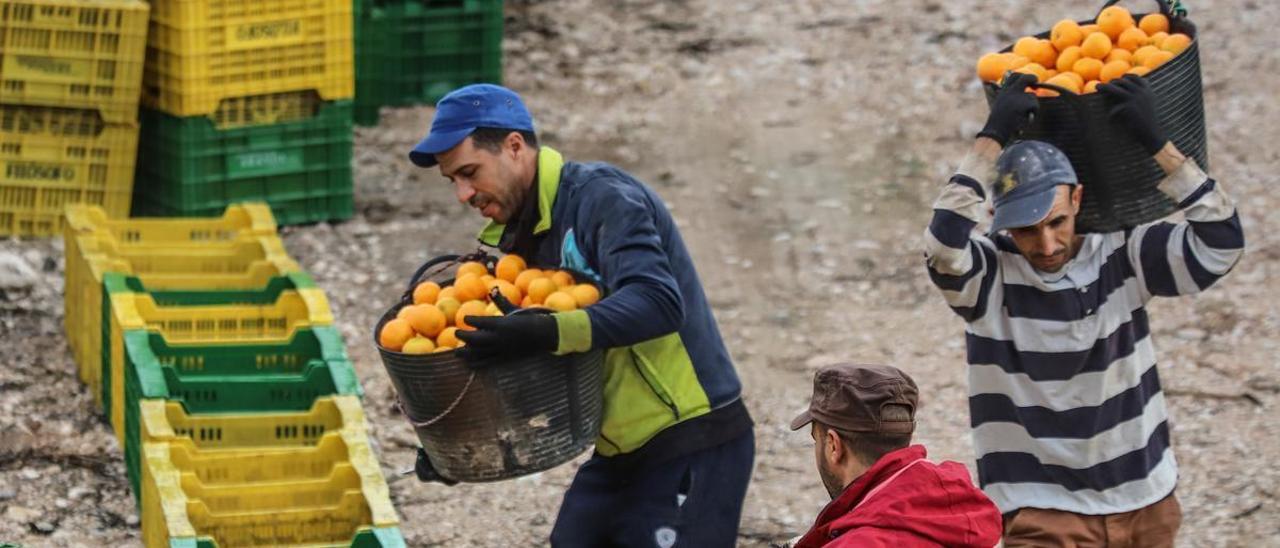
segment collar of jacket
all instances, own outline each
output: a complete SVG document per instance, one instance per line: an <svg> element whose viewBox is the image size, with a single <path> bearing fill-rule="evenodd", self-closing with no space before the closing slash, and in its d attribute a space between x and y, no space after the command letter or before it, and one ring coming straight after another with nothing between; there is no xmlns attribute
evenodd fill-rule
<svg viewBox="0 0 1280 548"><path fill-rule="evenodd" d="M550 229L552 224L552 209L560 182L561 173L564 162L562 155L557 151L547 146L540 146L538 156L537 183L538 213L539 219L532 232L535 236ZM490 221L482 230L478 236L481 243L490 246L497 247L507 225Z"/></svg>
<svg viewBox="0 0 1280 548"><path fill-rule="evenodd" d="M812 545L820 546L830 541L832 532L828 530L831 523L842 516L850 513L865 496L879 484L892 476L903 467L915 461L926 457L926 448L922 445L911 445L884 455L870 468L846 487L842 493L824 508L815 521L814 527L796 545L797 547Z"/></svg>

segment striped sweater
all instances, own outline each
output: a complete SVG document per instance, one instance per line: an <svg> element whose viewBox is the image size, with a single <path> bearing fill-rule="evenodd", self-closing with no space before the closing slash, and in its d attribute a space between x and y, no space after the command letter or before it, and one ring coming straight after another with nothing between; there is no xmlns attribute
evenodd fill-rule
<svg viewBox="0 0 1280 548"><path fill-rule="evenodd" d="M1184 222L1158 222L1123 231L1085 235L1078 254L1057 273L1037 272L1006 235L984 235L973 230L990 215L985 199L992 168L972 154L941 193L925 236L928 273L954 312L965 319L971 422L980 485L1004 513L1029 506L1095 515L1132 511L1159 501L1176 487L1177 467L1171 448L1167 408L1161 390L1145 304L1151 297L1187 295L1205 290L1235 265L1243 252L1244 240L1239 218L1231 199L1189 159L1158 187L1179 203Z"/></svg>

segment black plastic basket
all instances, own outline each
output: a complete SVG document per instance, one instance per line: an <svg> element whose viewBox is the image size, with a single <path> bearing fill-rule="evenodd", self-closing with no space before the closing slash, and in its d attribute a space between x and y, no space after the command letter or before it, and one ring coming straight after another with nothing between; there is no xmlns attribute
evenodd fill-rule
<svg viewBox="0 0 1280 548"><path fill-rule="evenodd" d="M384 324L394 318L401 307L412 303L412 290L419 282L437 277L450 267L467 260L493 261L486 255L437 257L417 269L402 300L385 313L374 328L374 342L398 395L402 411L410 421L437 471L448 478L466 483L504 480L545 470L571 460L592 445L601 429L604 350L596 350L562 356L540 355L474 369L452 352L414 355L388 350L377 343L377 335Z"/></svg>
<svg viewBox="0 0 1280 548"><path fill-rule="evenodd" d="M1160 219L1175 211L1177 205L1156 187L1166 175L1154 160L1123 127L1112 125L1108 118L1108 100L1101 94L1077 95L1054 86L1045 86L1060 92L1058 97L1039 97L1039 112L1027 130L1021 133L1020 138L1046 141L1058 147L1068 156L1085 190L1081 211L1077 219L1077 230L1081 232L1109 232ZM1156 0L1161 12L1170 18L1170 31L1185 33L1193 39L1187 49L1145 76L1156 98L1156 111L1161 126L1178 149L1208 171L1208 157L1201 76L1196 29L1180 8L1172 10L1166 0ZM988 82L985 87L988 104L995 100L996 86ZM1119 0L1109 0L1102 8L1114 5ZM1048 32L1036 36L1048 37Z"/></svg>

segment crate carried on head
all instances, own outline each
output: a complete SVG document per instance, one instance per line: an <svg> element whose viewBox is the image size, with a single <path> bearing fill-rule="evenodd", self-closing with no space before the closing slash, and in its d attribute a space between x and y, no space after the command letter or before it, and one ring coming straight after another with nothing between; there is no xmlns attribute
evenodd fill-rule
<svg viewBox="0 0 1280 548"><path fill-rule="evenodd" d="M1039 112L1020 138L1046 141L1061 149L1070 160L1084 191L1083 202L1077 221L1077 230L1083 232L1109 232L1157 220L1175 211L1177 205L1156 187L1166 174L1150 155L1135 141L1126 128L1113 125L1109 119L1109 102L1103 93L1078 93L1042 82L1037 87L1053 89L1057 96L1039 97ZM1173 144L1207 172L1209 167L1197 30L1177 1L1156 0L1159 10L1169 20L1169 33L1182 33L1193 39L1186 48L1143 75L1155 97L1157 119ZM994 101L997 86L987 82L985 89L988 102ZM1103 9L1113 6L1119 0L1107 0ZM1036 37L1049 38L1047 32Z"/></svg>

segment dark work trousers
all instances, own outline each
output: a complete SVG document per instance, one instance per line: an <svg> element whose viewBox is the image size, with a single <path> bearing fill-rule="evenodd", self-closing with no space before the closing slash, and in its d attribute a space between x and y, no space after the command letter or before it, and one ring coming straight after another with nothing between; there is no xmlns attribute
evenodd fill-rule
<svg viewBox="0 0 1280 548"><path fill-rule="evenodd" d="M609 458L596 455L581 466L565 496L550 539L553 547L693 547L704 548L731 547L735 545L743 504L754 461L754 432L749 431L723 444L630 471L619 470Z"/></svg>

